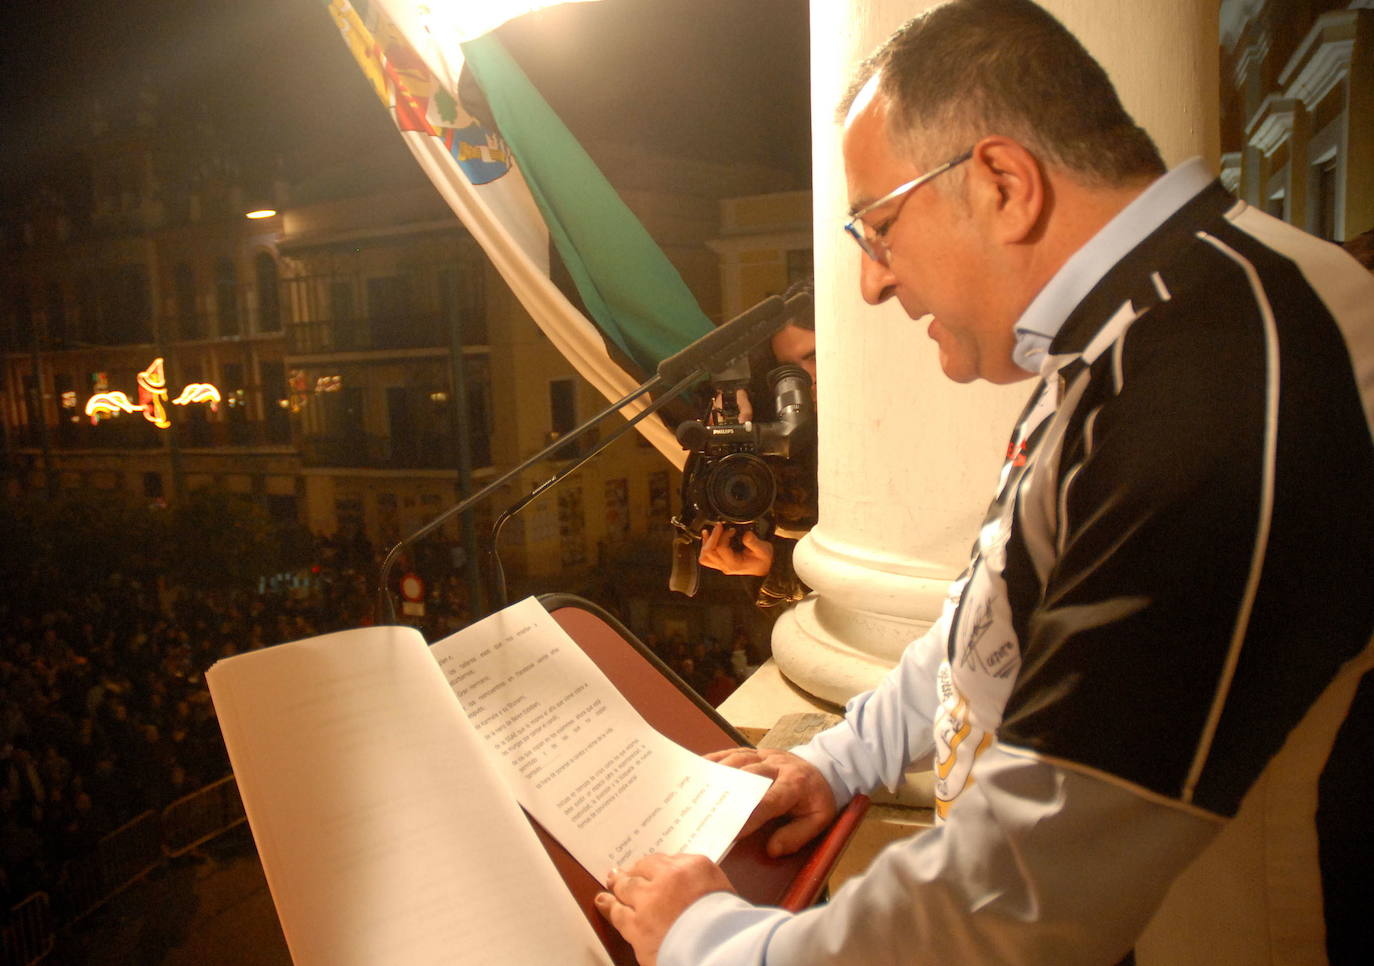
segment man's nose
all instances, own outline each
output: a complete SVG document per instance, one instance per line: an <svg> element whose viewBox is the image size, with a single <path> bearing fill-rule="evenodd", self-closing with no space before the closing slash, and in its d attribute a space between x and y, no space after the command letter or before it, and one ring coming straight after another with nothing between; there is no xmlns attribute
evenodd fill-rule
<svg viewBox="0 0 1374 966"><path fill-rule="evenodd" d="M894 295L896 278L888 267L878 262L864 253L860 253L860 287L862 296L868 304L877 305Z"/></svg>

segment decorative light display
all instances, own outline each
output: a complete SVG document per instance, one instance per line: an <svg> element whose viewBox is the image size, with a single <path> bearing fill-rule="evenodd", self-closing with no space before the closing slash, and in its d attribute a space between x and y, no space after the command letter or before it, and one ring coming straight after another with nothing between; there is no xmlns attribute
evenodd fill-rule
<svg viewBox="0 0 1374 966"><path fill-rule="evenodd" d="M146 419L160 428L168 428L171 422L166 418L165 403L167 396L163 359L159 357L146 369L137 375L140 405Z"/></svg>
<svg viewBox="0 0 1374 966"><path fill-rule="evenodd" d="M167 429L171 424L165 407L168 403L163 358L159 357L136 376L140 404L135 405L123 391L98 391L88 399L84 410L94 426L103 418L124 413L142 413L147 420L160 428ZM184 387L178 396L170 401L171 406L208 403L212 411L217 411L222 396L216 387L207 383L193 383Z"/></svg>

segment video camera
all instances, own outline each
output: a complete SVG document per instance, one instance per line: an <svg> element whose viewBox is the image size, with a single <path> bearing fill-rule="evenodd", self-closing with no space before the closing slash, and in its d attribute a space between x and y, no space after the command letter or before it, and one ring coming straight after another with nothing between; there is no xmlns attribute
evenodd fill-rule
<svg viewBox="0 0 1374 966"><path fill-rule="evenodd" d="M792 364L779 365L768 373L767 384L775 418L768 422L741 417L738 394L742 389L747 399L750 373L748 357L742 357L721 373L712 375L710 400L703 418L680 423L675 435L690 455L684 469L681 513L671 521L677 529L669 588L693 597L699 580L697 543L704 529L719 524L753 528L760 537L770 537L774 528L774 504L779 489L777 472L769 460L792 460L810 455L816 440L816 421L811 377L802 367Z"/></svg>

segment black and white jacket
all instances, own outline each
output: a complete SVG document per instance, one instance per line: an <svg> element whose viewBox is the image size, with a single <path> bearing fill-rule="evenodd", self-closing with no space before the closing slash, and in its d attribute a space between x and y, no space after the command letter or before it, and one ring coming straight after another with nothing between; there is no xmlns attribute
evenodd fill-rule
<svg viewBox="0 0 1374 966"><path fill-rule="evenodd" d="M1346 712L1374 651L1374 279L1346 254L1235 200L1214 183L1202 190L1110 267L1061 318L1032 397L1010 440L1008 459L970 564L942 618L877 689L851 701L845 721L798 751L827 777L839 800L897 780L908 764L933 750L940 827L889 847L826 907L793 917L742 908L730 897L701 899L675 928L663 950L719 962L954 962L1115 962L1135 946L1141 963L1321 961L1338 877L1356 872L1341 852L1342 752L1373 730L1368 697Z"/></svg>

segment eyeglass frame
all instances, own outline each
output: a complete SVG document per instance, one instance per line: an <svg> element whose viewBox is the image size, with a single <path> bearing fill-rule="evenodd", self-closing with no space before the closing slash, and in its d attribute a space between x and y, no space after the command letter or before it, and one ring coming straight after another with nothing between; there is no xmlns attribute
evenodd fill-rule
<svg viewBox="0 0 1374 966"><path fill-rule="evenodd" d="M975 148L971 147L965 151L925 173L901 185L877 200L852 213L849 221L843 226L844 230L856 243L866 256L878 264L886 266L891 252L883 240L902 213L902 206L879 228L874 228L874 238L871 243L862 230L868 227L861 221L865 215L903 195L908 197L914 189L968 160L972 157Z"/></svg>

